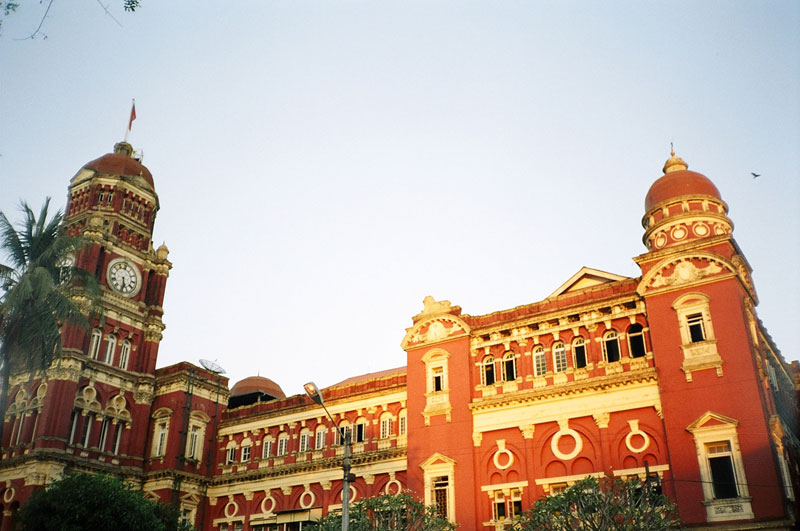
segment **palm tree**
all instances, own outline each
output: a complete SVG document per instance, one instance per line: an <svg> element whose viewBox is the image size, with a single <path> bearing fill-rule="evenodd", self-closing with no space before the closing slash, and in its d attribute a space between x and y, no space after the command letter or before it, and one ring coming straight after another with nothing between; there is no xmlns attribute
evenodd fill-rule
<svg viewBox="0 0 800 531"><path fill-rule="evenodd" d="M0 249L8 259L8 266L0 262L0 375L2 382L0 397L0 444L3 436L3 420L7 403L11 372L26 371L44 370L56 356L62 355L61 327L65 322L88 328L89 316L98 313L100 289L96 279L86 271L74 266L76 255L85 244L82 238L67 236L62 230L63 213L59 210L48 220L49 197L42 206L38 219L26 202L20 203L24 218L16 229L0 211Z"/></svg>

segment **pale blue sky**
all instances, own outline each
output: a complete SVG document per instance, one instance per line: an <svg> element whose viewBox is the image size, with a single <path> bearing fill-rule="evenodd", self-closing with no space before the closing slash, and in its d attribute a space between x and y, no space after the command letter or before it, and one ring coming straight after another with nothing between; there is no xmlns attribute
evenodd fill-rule
<svg viewBox="0 0 800 531"><path fill-rule="evenodd" d="M787 359L799 358L793 333L800 314L800 174L800 4L796 2L705 2L317 1L202 2L145 0L137 14L124 14L121 0L106 0L119 27L94 0L56 0L38 38L20 41L35 28L45 6L29 1L5 22L0 44L0 210L13 214L20 197L38 206L47 194L63 207L69 179L83 164L107 152L124 134L131 98L136 98L138 116L130 139L153 174L162 207L156 222L156 246L166 240L174 266L166 292L164 335L158 365L216 358L234 381L258 372L275 380L291 395L311 378L323 387L355 374L405 365L400 341L427 294L462 306L465 313L482 314L543 299L583 265L633 277L639 272L631 258L643 252L641 220L646 190L659 175L671 141L691 168L712 178L729 204L737 240L754 269L760 316Z"/></svg>

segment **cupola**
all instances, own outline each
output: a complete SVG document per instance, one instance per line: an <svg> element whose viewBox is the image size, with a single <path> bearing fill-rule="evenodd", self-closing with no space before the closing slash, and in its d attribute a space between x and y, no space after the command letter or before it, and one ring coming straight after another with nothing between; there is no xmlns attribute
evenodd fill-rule
<svg viewBox="0 0 800 531"><path fill-rule="evenodd" d="M731 233L733 226L727 215L728 208L714 183L704 175L688 170L688 164L673 151L663 166L663 175L652 184L645 199L645 213L642 223L646 230L643 239L644 244L652 251L702 238L707 238Z"/></svg>

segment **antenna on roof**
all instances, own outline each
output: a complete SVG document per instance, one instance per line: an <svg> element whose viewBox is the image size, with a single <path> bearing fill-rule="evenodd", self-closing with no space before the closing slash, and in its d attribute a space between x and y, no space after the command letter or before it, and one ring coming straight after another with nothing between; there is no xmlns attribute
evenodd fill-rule
<svg viewBox="0 0 800 531"><path fill-rule="evenodd" d="M199 361L202 367L216 374L225 374L225 370L216 362L216 360L212 361L205 359L200 359Z"/></svg>

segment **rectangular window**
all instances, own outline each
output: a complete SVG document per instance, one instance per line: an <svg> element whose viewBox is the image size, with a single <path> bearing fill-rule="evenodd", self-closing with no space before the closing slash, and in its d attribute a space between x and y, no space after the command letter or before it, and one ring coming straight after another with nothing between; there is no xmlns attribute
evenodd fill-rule
<svg viewBox="0 0 800 531"><path fill-rule="evenodd" d="M448 508L448 501L449 479L446 475L439 477L433 478L432 484L433 494L433 505L437 513L442 519L449 519Z"/></svg>
<svg viewBox="0 0 800 531"><path fill-rule="evenodd" d="M729 441L727 441L713 443L707 444L706 447L714 494L714 499L719 499L738 498L738 492Z"/></svg>
<svg viewBox="0 0 800 531"><path fill-rule="evenodd" d="M432 375L433 379L432 384L432 388L434 392L439 392L444 390L444 373L442 367L438 367L433 369Z"/></svg>
<svg viewBox="0 0 800 531"><path fill-rule="evenodd" d="M227 449L226 456L226 464L231 464L235 462L236 454L236 447L232 447Z"/></svg>
<svg viewBox="0 0 800 531"><path fill-rule="evenodd" d="M323 430L318 430L316 431L315 440L315 448L316 450L320 450L324 448L325 444L325 431Z"/></svg>
<svg viewBox="0 0 800 531"><path fill-rule="evenodd" d="M100 451L104 451L106 444L108 432L110 422L108 418L104 418L102 421L100 431L99 439L98 443L98 447Z"/></svg>
<svg viewBox="0 0 800 531"><path fill-rule="evenodd" d="M165 451L166 447L167 433L167 422L162 422L157 425L156 432L156 436L157 440L156 445L154 457L159 457L164 456Z"/></svg>
<svg viewBox="0 0 800 531"><path fill-rule="evenodd" d="M241 458L241 462L248 462L250 459L251 447L249 446L244 446L243 448L242 446Z"/></svg>
<svg viewBox="0 0 800 531"><path fill-rule="evenodd" d="M265 439L263 442L262 458L268 458L272 455L273 441L272 439Z"/></svg>
<svg viewBox="0 0 800 531"><path fill-rule="evenodd" d="M335 445L344 445L344 436L345 438L349 433L351 437L351 443L352 441L352 434L350 426L342 426L336 430L335 441Z"/></svg>
<svg viewBox="0 0 800 531"><path fill-rule="evenodd" d="M283 456L287 454L288 448L288 437L282 437L278 439L277 455L279 456Z"/></svg>
<svg viewBox="0 0 800 531"><path fill-rule="evenodd" d="M582 339L575 342L573 348L575 363L575 368L583 368L587 366L587 362L586 349L585 343Z"/></svg>
<svg viewBox="0 0 800 531"><path fill-rule="evenodd" d="M81 445L84 447L88 447L90 435L91 435L91 426L94 419L93 415L86 415L81 439Z"/></svg>
<svg viewBox="0 0 800 531"><path fill-rule="evenodd" d="M380 420L380 438L385 439L389 438L391 434L391 418L387 417Z"/></svg>
<svg viewBox="0 0 800 531"><path fill-rule="evenodd" d="M125 340L122 345L120 358L119 367L123 369L127 369L131 347L131 343L127 340Z"/></svg>
<svg viewBox="0 0 800 531"><path fill-rule="evenodd" d="M69 444L73 444L75 440L75 436L79 415L78 411L73 410L71 417L70 424L70 428L68 442Z"/></svg>
<svg viewBox="0 0 800 531"><path fill-rule="evenodd" d="M545 353L542 349L538 351L534 352L534 366L535 376L544 376L546 372L546 360Z"/></svg>
<svg viewBox="0 0 800 531"><path fill-rule="evenodd" d="M107 338L107 343L105 355L104 362L108 364L113 364L113 357L116 345L116 337L110 334Z"/></svg>
<svg viewBox="0 0 800 531"><path fill-rule="evenodd" d="M510 500L508 505L509 515L510 518L517 518L521 516L522 512L522 492L517 489L511 491Z"/></svg>
<svg viewBox="0 0 800 531"><path fill-rule="evenodd" d="M200 426L192 426L190 429L188 441L187 446L186 457L190 459L197 459L198 455L197 451L200 434Z"/></svg>
<svg viewBox="0 0 800 531"><path fill-rule="evenodd" d="M299 451L302 452L307 452L309 449L309 442L310 434L308 433L302 433L300 436L299 447Z"/></svg>
<svg viewBox="0 0 800 531"><path fill-rule="evenodd" d="M567 490L568 486L566 483L559 483L557 484L550 484L549 487L550 495L556 495L561 494Z"/></svg>
<svg viewBox="0 0 800 531"><path fill-rule="evenodd" d="M398 435L406 435L407 431L407 416L404 414L399 417Z"/></svg>
<svg viewBox="0 0 800 531"><path fill-rule="evenodd" d="M506 516L506 509L505 500L504 496L502 492L495 493L493 508L493 516L495 521L500 521L505 520Z"/></svg>
<svg viewBox="0 0 800 531"><path fill-rule="evenodd" d="M562 372L566 371L567 367L567 357L566 350L564 344L560 344L554 348L553 357L554 355L554 372Z"/></svg>
<svg viewBox="0 0 800 531"><path fill-rule="evenodd" d="M123 430L125 423L123 422L117 422L115 429L113 452L115 455L119 455L120 446Z"/></svg>
<svg viewBox="0 0 800 531"><path fill-rule="evenodd" d="M706 337L705 335L704 322L702 313L697 313L686 316L687 325L691 342L698 342L705 341Z"/></svg>
<svg viewBox="0 0 800 531"><path fill-rule="evenodd" d="M360 423L355 425L355 438L354 442L359 443L366 441L366 423Z"/></svg>

